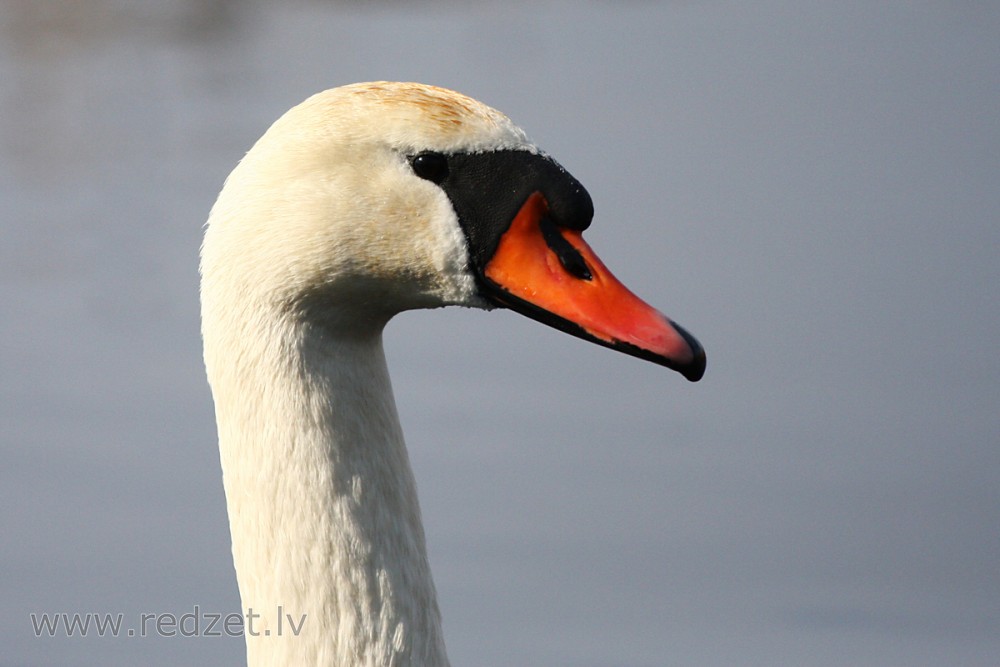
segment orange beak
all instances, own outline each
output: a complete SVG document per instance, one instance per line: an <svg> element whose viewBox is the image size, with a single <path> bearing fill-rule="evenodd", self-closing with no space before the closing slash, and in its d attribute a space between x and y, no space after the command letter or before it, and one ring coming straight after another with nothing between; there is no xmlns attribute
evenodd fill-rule
<svg viewBox="0 0 1000 667"><path fill-rule="evenodd" d="M501 236L495 252L485 266L484 274L493 296L504 305L540 321L582 338L675 369L691 381L698 381L704 374L706 359L703 348L691 335L643 301L617 280L583 239L580 231L559 227L550 219L547 200L540 192L533 192L523 204L507 231Z"/></svg>

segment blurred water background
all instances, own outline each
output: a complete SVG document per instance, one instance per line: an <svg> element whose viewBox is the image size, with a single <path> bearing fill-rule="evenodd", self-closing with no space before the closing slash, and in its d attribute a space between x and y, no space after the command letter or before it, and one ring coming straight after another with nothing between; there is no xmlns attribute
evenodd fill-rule
<svg viewBox="0 0 1000 667"><path fill-rule="evenodd" d="M317 90L363 79L417 80L455 88L504 110L589 188L598 211L588 239L626 284L697 334L709 352L708 376L695 386L658 367L591 346L508 313L452 310L404 314L387 331L388 355L416 473L452 663L469 666L629 667L675 665L1000 665L1000 129L1000 8L986 1L704 2L236 2L232 0L2 0L0 11L0 587L1 666L242 664L242 638L35 637L30 613L121 612L130 628L142 613L238 612L211 404L200 361L196 264L202 224L227 172L281 112Z"/></svg>

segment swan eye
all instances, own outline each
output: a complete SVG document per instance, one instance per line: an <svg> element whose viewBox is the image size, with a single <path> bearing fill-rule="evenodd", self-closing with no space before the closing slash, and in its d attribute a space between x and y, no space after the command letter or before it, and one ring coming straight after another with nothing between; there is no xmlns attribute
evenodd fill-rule
<svg viewBox="0 0 1000 667"><path fill-rule="evenodd" d="M449 176L449 170L448 161L444 154L433 152L425 152L412 157L410 161L414 173L419 177L437 184L441 183Z"/></svg>

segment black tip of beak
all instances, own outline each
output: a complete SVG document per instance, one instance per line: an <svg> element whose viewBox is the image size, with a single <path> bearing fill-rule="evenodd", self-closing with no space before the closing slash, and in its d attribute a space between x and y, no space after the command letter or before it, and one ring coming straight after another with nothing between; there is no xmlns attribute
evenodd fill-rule
<svg viewBox="0 0 1000 667"><path fill-rule="evenodd" d="M690 347L692 354L692 359L684 364L678 364L673 368L681 373L686 379L692 382L696 382L703 378L706 369L707 361L705 351L699 342L688 332L682 327L675 322L671 321L671 323L678 333Z"/></svg>

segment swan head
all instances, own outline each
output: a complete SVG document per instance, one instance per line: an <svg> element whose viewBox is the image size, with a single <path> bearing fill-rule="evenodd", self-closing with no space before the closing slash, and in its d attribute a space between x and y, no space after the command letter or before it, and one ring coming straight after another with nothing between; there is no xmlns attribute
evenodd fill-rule
<svg viewBox="0 0 1000 667"><path fill-rule="evenodd" d="M485 308L507 307L572 334L678 370L690 380L700 379L705 367L705 352L693 337L632 294L614 278L581 237L593 217L593 204L584 186L541 150L505 115L460 93L422 84L379 82L344 86L315 95L282 116L251 149L229 177L210 215L202 251L202 314L206 324L228 311L234 318L266 308L346 333L379 330L392 315L407 309L457 305Z"/></svg>

